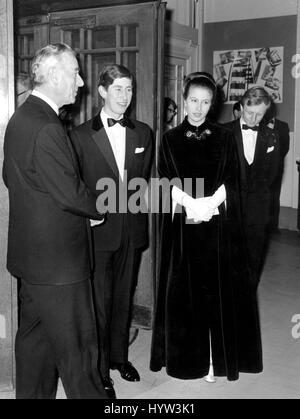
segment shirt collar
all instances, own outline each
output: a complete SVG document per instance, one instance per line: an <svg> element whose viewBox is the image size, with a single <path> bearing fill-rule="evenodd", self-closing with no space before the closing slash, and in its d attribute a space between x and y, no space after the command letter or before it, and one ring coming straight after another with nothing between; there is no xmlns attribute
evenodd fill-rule
<svg viewBox="0 0 300 419"><path fill-rule="evenodd" d="M107 119L110 118L112 118L105 112L104 108L102 108L100 114L100 116L102 120L103 124L106 127L104 128L108 128ZM122 119L123 115L122 115L117 119Z"/></svg>
<svg viewBox="0 0 300 419"><path fill-rule="evenodd" d="M31 94L34 96L35 96L46 102L55 112L58 116L59 114L59 109L55 102L47 96L39 91L34 89Z"/></svg>

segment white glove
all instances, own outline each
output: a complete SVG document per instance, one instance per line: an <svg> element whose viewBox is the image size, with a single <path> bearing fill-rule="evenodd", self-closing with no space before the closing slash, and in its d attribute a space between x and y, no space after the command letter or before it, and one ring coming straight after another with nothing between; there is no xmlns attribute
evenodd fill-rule
<svg viewBox="0 0 300 419"><path fill-rule="evenodd" d="M172 198L175 203L184 206L187 214L187 218L197 222L206 221L204 222L210 221L213 215L219 215L218 206L221 205L226 199L226 189L223 183L214 194L210 197L198 198L195 199L177 187L173 185L172 192Z"/></svg>
<svg viewBox="0 0 300 419"><path fill-rule="evenodd" d="M187 202L187 206L191 208L192 210L196 215L195 219L193 220L197 222L199 221L203 221L207 222L211 220L212 216L214 215L215 209L209 205L209 201L210 197L204 197L202 198L198 198L190 200L191 199L185 198L184 197L183 202Z"/></svg>
<svg viewBox="0 0 300 419"><path fill-rule="evenodd" d="M209 221L212 217L214 213L214 209L208 207L209 197L195 199L177 187L173 185L172 192L172 200L177 204L184 206L187 214L187 218L196 222Z"/></svg>
<svg viewBox="0 0 300 419"><path fill-rule="evenodd" d="M185 208L187 221L197 222L198 223L202 222L194 211L187 206Z"/></svg>
<svg viewBox="0 0 300 419"><path fill-rule="evenodd" d="M223 183L214 194L210 197L209 198L209 206L216 209L225 201L226 201L226 189ZM225 203L226 205L226 202Z"/></svg>

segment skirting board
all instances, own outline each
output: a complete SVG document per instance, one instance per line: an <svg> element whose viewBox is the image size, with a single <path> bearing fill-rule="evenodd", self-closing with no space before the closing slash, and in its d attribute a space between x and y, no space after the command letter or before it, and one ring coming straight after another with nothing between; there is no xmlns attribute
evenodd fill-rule
<svg viewBox="0 0 300 419"><path fill-rule="evenodd" d="M152 309L153 308L139 305L134 305L133 308L133 314L131 326L134 327L145 329L151 329L152 325Z"/></svg>
<svg viewBox="0 0 300 419"><path fill-rule="evenodd" d="M297 231L297 209L292 208L288 207L280 207L279 226L280 229L284 229Z"/></svg>

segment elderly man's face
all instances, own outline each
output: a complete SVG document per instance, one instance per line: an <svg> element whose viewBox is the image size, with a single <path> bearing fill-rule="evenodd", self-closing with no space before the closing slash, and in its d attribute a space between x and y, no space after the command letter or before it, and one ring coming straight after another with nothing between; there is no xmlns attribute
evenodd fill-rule
<svg viewBox="0 0 300 419"><path fill-rule="evenodd" d="M60 83L61 95L60 99L61 103L60 106L74 103L76 99L78 88L83 86L84 82L79 74L79 66L76 58L70 53L66 52L61 55L61 59L58 63L58 69L60 76Z"/></svg>
<svg viewBox="0 0 300 419"><path fill-rule="evenodd" d="M252 105L248 106L248 105L241 106L242 110L242 117L246 123L249 127L253 127L259 124L263 118L269 106L263 103L262 103L258 105Z"/></svg>

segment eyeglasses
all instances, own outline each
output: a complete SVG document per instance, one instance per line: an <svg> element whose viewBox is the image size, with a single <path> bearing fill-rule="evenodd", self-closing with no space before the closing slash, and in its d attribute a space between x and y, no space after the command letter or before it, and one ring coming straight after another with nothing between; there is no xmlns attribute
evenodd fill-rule
<svg viewBox="0 0 300 419"><path fill-rule="evenodd" d="M174 114L174 117L177 113L177 111L172 108L168 108L168 110L169 112Z"/></svg>

